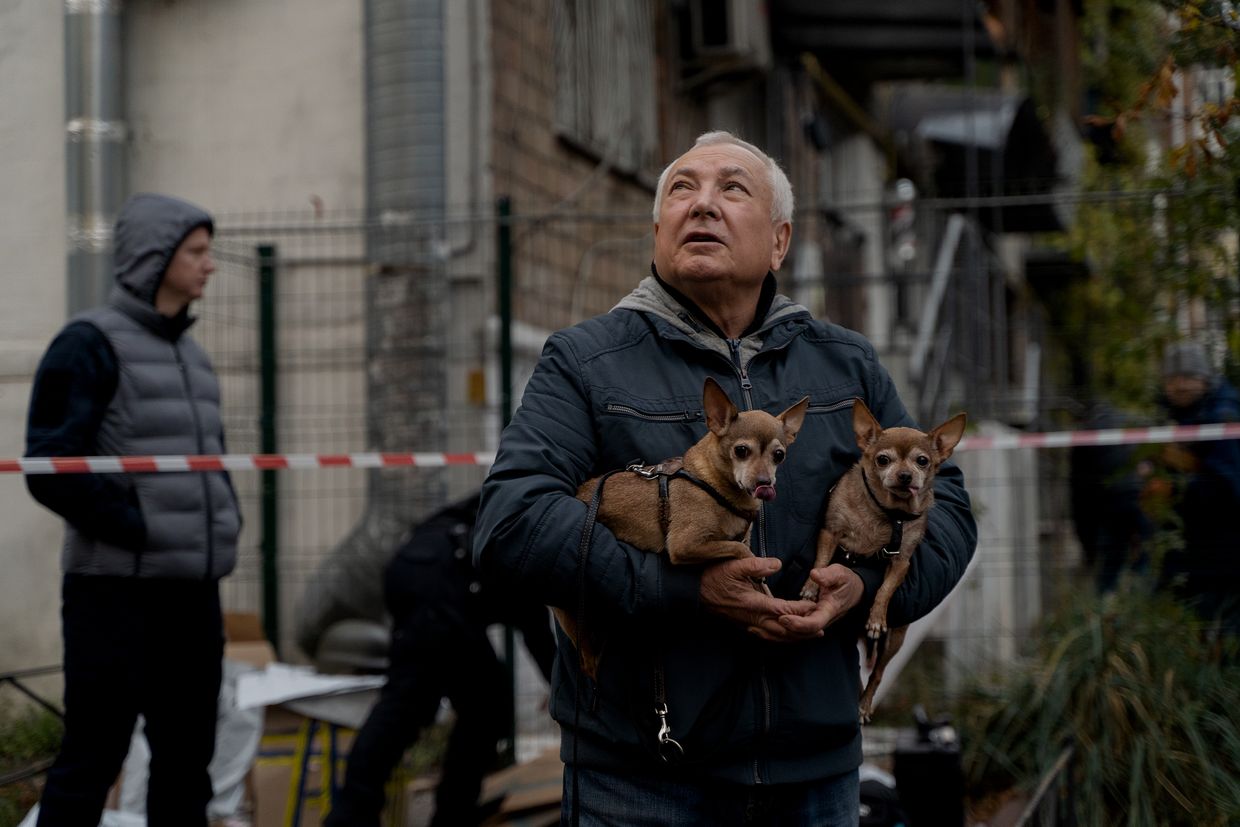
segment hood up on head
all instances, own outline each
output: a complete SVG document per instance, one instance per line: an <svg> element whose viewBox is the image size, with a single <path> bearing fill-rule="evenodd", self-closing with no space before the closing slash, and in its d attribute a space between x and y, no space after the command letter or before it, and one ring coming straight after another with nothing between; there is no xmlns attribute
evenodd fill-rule
<svg viewBox="0 0 1240 827"><path fill-rule="evenodd" d="M204 225L213 236L214 226L211 215L196 205L167 195L143 193L130 197L120 211L114 231L114 276L118 285L144 302L153 305L156 293L173 254L190 232Z"/></svg>

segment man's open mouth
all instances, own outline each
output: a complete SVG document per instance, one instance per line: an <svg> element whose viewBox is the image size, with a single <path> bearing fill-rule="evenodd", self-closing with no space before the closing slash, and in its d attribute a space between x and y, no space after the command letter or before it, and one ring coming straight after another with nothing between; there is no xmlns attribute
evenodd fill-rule
<svg viewBox="0 0 1240 827"><path fill-rule="evenodd" d="M723 244L722 240L713 234L705 232L692 232L686 235L683 243L687 244L692 243L702 243L706 242Z"/></svg>

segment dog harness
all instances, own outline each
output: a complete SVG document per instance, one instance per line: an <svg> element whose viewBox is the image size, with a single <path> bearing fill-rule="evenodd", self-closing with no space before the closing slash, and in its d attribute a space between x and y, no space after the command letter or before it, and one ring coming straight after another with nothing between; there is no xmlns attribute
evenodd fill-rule
<svg viewBox="0 0 1240 827"><path fill-rule="evenodd" d="M866 492L874 503L888 519L891 525L891 534L887 542L876 552L883 557L889 559L899 556L902 543L904 523L919 519L922 514L886 507L881 504L874 493L863 470L859 470ZM855 562L858 555L863 553L845 548L841 544L839 548L845 553L840 561L850 566ZM823 507L823 524L831 495L837 486L833 485L829 491Z"/></svg>
<svg viewBox="0 0 1240 827"><path fill-rule="evenodd" d="M679 478L688 481L710 495L720 506L749 523L757 519L758 509L740 509L728 500L725 496L712 486L685 470L683 466L683 457L675 457L654 465L643 465L641 460L636 460L628 465L625 470L635 473L644 478L657 480L659 488L660 516L660 525L665 541L670 522L670 479ZM748 530L748 526L737 536L728 538L735 541L741 541Z"/></svg>

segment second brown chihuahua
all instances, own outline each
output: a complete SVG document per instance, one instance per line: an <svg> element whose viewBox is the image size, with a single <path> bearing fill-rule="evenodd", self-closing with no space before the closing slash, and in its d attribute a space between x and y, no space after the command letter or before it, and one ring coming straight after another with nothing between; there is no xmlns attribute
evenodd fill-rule
<svg viewBox="0 0 1240 827"><path fill-rule="evenodd" d="M879 554L889 563L869 613L866 630L873 667L858 704L862 723L870 721L874 695L886 667L903 642L908 626L888 630L887 615L890 599L907 575L914 550L924 537L929 510L934 504L933 481L941 464L950 457L965 432L966 414L958 414L927 433L910 427L883 428L859 398L853 403L853 428L862 456L829 492L823 527L820 531L814 568L826 567L838 554L856 558ZM817 599L818 585L809 579L802 590L802 598Z"/></svg>
<svg viewBox="0 0 1240 827"><path fill-rule="evenodd" d="M632 466L622 471L586 480L578 489L577 498L589 504L602 479L597 519L621 541L653 554L665 551L673 564L691 564L753 556L746 541L762 501L775 500L776 473L801 427L810 398L806 397L776 416L760 410L739 411L715 379L706 378L702 400L708 432L681 457L653 466ZM579 643L575 620L565 611L555 608L556 619L580 650L584 669L594 677L602 643L592 633Z"/></svg>

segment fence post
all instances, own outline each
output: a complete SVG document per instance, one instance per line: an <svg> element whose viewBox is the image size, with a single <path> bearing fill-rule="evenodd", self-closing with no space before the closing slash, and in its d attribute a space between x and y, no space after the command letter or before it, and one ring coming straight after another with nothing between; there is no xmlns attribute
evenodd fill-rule
<svg viewBox="0 0 1240 827"><path fill-rule="evenodd" d="M277 452L276 427L276 388L277 364L275 291L276 269L276 246L269 244L257 246L259 266L260 354L260 452L271 455ZM279 529L278 480L276 470L261 471L261 516L262 614L266 637L278 654L280 649L279 620L278 533Z"/></svg>
<svg viewBox="0 0 1240 827"><path fill-rule="evenodd" d="M512 380L512 268L511 201L508 196L501 196L497 201L497 308L500 324L499 345L500 367L501 431L510 421L513 407ZM514 629L509 623L504 625L504 641L509 682L512 702L507 745L501 757L505 766L516 762L517 696L516 645Z"/></svg>

